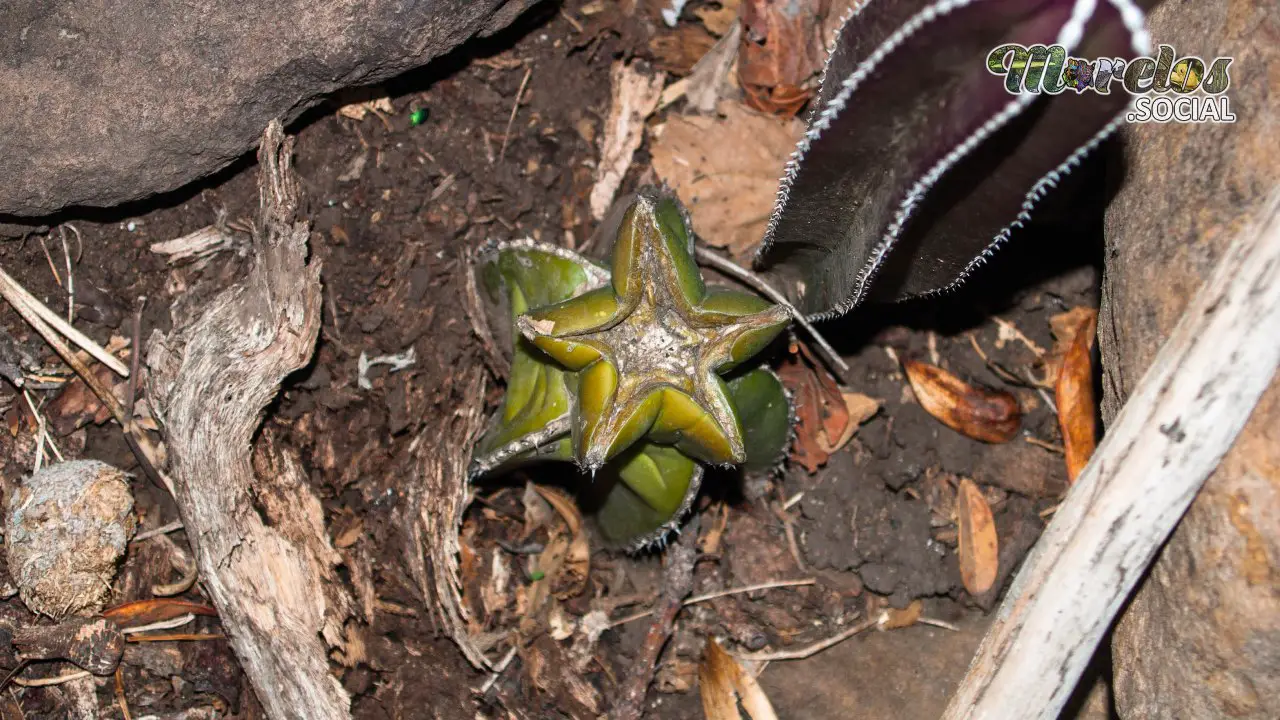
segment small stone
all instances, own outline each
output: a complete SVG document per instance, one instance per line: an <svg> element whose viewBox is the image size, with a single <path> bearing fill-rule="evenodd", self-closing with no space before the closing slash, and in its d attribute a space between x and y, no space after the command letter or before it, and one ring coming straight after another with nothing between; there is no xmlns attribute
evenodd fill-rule
<svg viewBox="0 0 1280 720"><path fill-rule="evenodd" d="M124 472L104 463L89 459L56 464L29 476L11 496L7 507L5 545L9 569L23 601L32 612L59 619L69 615L90 615L101 611L108 598L118 565L135 530L132 496Z"/></svg>

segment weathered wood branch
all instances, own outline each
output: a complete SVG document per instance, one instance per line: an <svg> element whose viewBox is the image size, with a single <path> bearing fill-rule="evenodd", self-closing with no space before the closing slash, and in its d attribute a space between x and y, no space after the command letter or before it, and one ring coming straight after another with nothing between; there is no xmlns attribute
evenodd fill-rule
<svg viewBox="0 0 1280 720"><path fill-rule="evenodd" d="M252 266L246 280L220 293L188 319L176 318L172 333L152 336L148 354L153 402L163 420L178 508L196 554L202 586L217 608L231 643L270 719L333 720L350 717L348 695L329 669L329 646L359 645L346 626L353 604L334 570L340 559L325 536L321 508L296 460L266 444L253 463L253 441L267 404L276 396L283 377L304 366L311 356L321 322L320 263L307 261L309 225L297 219L298 193L290 162L293 141L285 138L279 121L270 123L259 148L260 221L254 237Z"/></svg>
<svg viewBox="0 0 1280 720"><path fill-rule="evenodd" d="M964 718L1057 718L1087 663L1125 600L1206 479L1226 453L1280 364L1280 191L1274 191L1257 222L1238 234L1146 373L1017 576L965 678L944 715L945 720Z"/></svg>

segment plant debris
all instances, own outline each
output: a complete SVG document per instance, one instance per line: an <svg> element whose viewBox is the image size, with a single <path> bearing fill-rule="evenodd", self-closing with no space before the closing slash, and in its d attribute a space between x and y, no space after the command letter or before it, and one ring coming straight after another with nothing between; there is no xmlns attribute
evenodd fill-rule
<svg viewBox="0 0 1280 720"><path fill-rule="evenodd" d="M955 506L961 576L965 587L973 595L981 595L991 588L995 581L999 567L999 552L996 528L990 506L977 485L966 477L960 480Z"/></svg>
<svg viewBox="0 0 1280 720"><path fill-rule="evenodd" d="M989 443L1004 443L1014 438L1020 426L1021 414L1017 399L1008 392L990 390L969 384L943 368L914 360L905 360L903 366L915 396L925 410L951 428L969 437Z"/></svg>
<svg viewBox="0 0 1280 720"><path fill-rule="evenodd" d="M1094 392L1094 367L1092 357L1097 318L1096 310L1075 314L1074 328L1065 332L1063 337L1069 337L1055 384L1055 403L1057 408L1069 481L1074 482L1091 457L1096 447L1098 407Z"/></svg>

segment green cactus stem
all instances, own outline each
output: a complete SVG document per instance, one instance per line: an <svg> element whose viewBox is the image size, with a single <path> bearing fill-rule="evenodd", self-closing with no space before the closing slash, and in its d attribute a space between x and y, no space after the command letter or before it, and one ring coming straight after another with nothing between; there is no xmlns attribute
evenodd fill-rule
<svg viewBox="0 0 1280 720"><path fill-rule="evenodd" d="M751 294L725 289L708 289L695 262L692 237L676 200L653 191L641 191L623 216L614 247L611 284L546 307L532 309L519 318L516 325L526 338L568 370L581 375L572 418L575 458L593 472L642 438L673 446L692 458L714 464L739 464L747 459L741 424L721 375L760 352L790 322L787 310Z"/></svg>

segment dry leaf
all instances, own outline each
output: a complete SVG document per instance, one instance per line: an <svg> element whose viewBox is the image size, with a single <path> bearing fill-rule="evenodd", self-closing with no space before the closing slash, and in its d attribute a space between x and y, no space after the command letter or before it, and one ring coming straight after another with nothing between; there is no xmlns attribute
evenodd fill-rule
<svg viewBox="0 0 1280 720"><path fill-rule="evenodd" d="M593 217L599 221L607 213L630 165L635 151L641 145L646 118L656 109L666 79L665 72L651 76L644 74L634 66L618 61L611 70L612 98L608 119L604 129L600 160L597 166L595 182L589 197L589 206Z"/></svg>
<svg viewBox="0 0 1280 720"><path fill-rule="evenodd" d="M753 677L743 669L736 659L723 650L714 638L708 637L703 660L699 672L699 683L705 717L709 720L743 720L737 706L740 700L749 720L776 720L777 716L767 696Z"/></svg>
<svg viewBox="0 0 1280 720"><path fill-rule="evenodd" d="M991 510L981 491L972 480L965 478L960 481L956 505L957 517L959 562L962 580L967 591L974 596L984 593L990 589L997 576L998 566L998 540Z"/></svg>
<svg viewBox="0 0 1280 720"><path fill-rule="evenodd" d="M693 10L694 14L701 22L708 31L717 36L723 36L737 24L740 0L721 0L716 8L710 5L703 6Z"/></svg>
<svg viewBox="0 0 1280 720"><path fill-rule="evenodd" d="M388 114L394 114L394 109L389 97L385 96L376 99L344 105L336 112L341 116L356 120L362 120L367 114L380 112Z"/></svg>
<svg viewBox="0 0 1280 720"><path fill-rule="evenodd" d="M905 372L917 399L925 410L951 428L969 437L991 443L1007 442L1015 437L1020 425L1020 410L1016 399L1011 393L980 388L969 384L940 367L913 360L903 362Z"/></svg>
<svg viewBox="0 0 1280 720"><path fill-rule="evenodd" d="M507 607L512 599L509 589L511 574L505 552L500 548L493 548L492 561L489 581L482 586L480 591L481 601L485 614L486 619L491 618L498 612Z"/></svg>
<svg viewBox="0 0 1280 720"><path fill-rule="evenodd" d="M905 608L900 609L888 608L883 611L880 617L880 621L877 625L878 630L885 630L905 628L915 624L922 615L923 605L921 599L916 599Z"/></svg>
<svg viewBox="0 0 1280 720"><path fill-rule="evenodd" d="M872 417L880 408L880 402L864 394L852 392L841 392L842 397L848 418L843 429L834 442L829 440L826 429L820 430L817 439L819 445L828 455L833 454L846 445L852 438L858 427Z"/></svg>
<svg viewBox="0 0 1280 720"><path fill-rule="evenodd" d="M575 502L561 491L550 487L535 485L530 485L565 521L568 526L571 535L578 535L581 531L583 522L581 514Z"/></svg>
<svg viewBox="0 0 1280 720"><path fill-rule="evenodd" d="M826 56L820 21L822 0L745 0L741 10L744 29L739 76L743 84L770 88L782 85L797 87L805 86L823 67Z"/></svg>
<svg viewBox="0 0 1280 720"><path fill-rule="evenodd" d="M852 422L844 396L834 379L826 370L815 362L805 346L797 342L786 362L777 371L782 383L791 394L797 421L795 427L796 438L792 445L790 458L812 474L826 462L832 452L824 449L831 446L830 437L842 438Z"/></svg>
<svg viewBox="0 0 1280 720"><path fill-rule="evenodd" d="M673 189L690 212L695 232L711 246L727 248L736 259L748 256L760 242L774 203L780 177L786 162L803 131L803 124L795 120L785 120L754 112L736 103L722 102L719 108L724 117L676 116L669 120L652 146L652 166L656 174Z"/></svg>
<svg viewBox="0 0 1280 720"><path fill-rule="evenodd" d="M1083 325L1088 324L1096 327L1097 309L1080 306L1053 316L1048 320L1055 340L1053 348L1043 359L1043 386L1054 387L1057 382L1063 361L1073 341Z"/></svg>
<svg viewBox="0 0 1280 720"><path fill-rule="evenodd" d="M521 542L527 539L537 530L550 525L555 515L550 504L546 501L532 482L527 482L522 497L522 502L524 510L524 525L520 538Z"/></svg>
<svg viewBox="0 0 1280 720"><path fill-rule="evenodd" d="M1055 393L1069 482L1074 482L1095 451L1097 435L1096 418L1097 403L1094 392L1092 355L1091 350L1096 329L1096 312L1092 312L1077 325L1064 357L1055 387Z"/></svg>
<svg viewBox="0 0 1280 720"><path fill-rule="evenodd" d="M649 40L649 49L653 56L658 69L680 76L688 74L699 60L705 56L716 43L716 39L700 26L691 24L681 24L672 31L660 32Z"/></svg>

